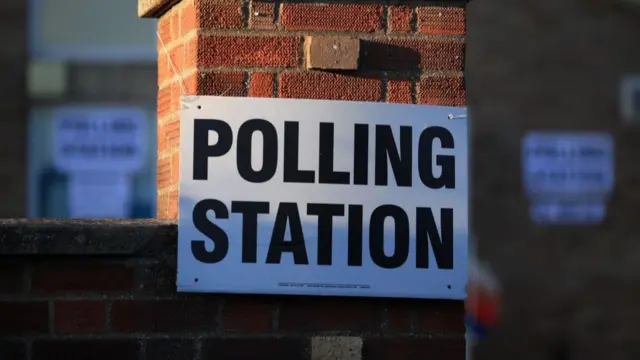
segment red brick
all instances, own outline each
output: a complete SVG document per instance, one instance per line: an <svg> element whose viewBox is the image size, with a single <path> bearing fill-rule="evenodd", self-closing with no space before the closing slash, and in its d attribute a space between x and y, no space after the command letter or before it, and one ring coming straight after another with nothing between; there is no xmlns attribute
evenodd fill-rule
<svg viewBox="0 0 640 360"><path fill-rule="evenodd" d="M281 14L281 22L286 30L308 30L331 31L373 32L382 30L384 17L384 9L382 5L363 4L359 5L351 4L306 4L286 3L282 5Z"/></svg>
<svg viewBox="0 0 640 360"><path fill-rule="evenodd" d="M390 333L408 333L413 331L413 310L404 300L394 299L388 301L386 305L387 315L387 331Z"/></svg>
<svg viewBox="0 0 640 360"><path fill-rule="evenodd" d="M170 266L164 262L158 262L160 263L149 264L140 268L140 280L143 292L148 295L166 295L175 294L176 290L176 266Z"/></svg>
<svg viewBox="0 0 640 360"><path fill-rule="evenodd" d="M222 315L222 330L229 332L266 332L271 330L273 317L274 303L272 299L268 297L258 296L230 296L225 299Z"/></svg>
<svg viewBox="0 0 640 360"><path fill-rule="evenodd" d="M171 156L171 184L178 184L179 180L179 170L180 158L180 154L181 153L177 152Z"/></svg>
<svg viewBox="0 0 640 360"><path fill-rule="evenodd" d="M389 7L389 32L394 33L411 33L412 31L413 10L412 7L408 6L393 5Z"/></svg>
<svg viewBox="0 0 640 360"><path fill-rule="evenodd" d="M179 79L181 80L171 83L171 97L170 108L172 113L176 112L180 109L180 105L181 97L183 93L185 87L186 88L185 84L184 79Z"/></svg>
<svg viewBox="0 0 640 360"><path fill-rule="evenodd" d="M297 360L309 358L309 351L310 345L308 339L292 338L243 338L241 339L212 339L203 341L202 348L202 360L234 359L259 360L257 359L272 360Z"/></svg>
<svg viewBox="0 0 640 360"><path fill-rule="evenodd" d="M273 97L273 93L275 82L275 74L271 73L257 72L250 75L249 90L249 96L254 97Z"/></svg>
<svg viewBox="0 0 640 360"><path fill-rule="evenodd" d="M168 192L163 194L159 194L157 198L157 204L156 217L159 219L164 220L168 220L172 219L168 217L169 207L169 196ZM158 187L158 191L162 190L162 189Z"/></svg>
<svg viewBox="0 0 640 360"><path fill-rule="evenodd" d="M163 189L169 186L171 182L171 166L170 157L165 157L157 159L156 177L157 185L158 189Z"/></svg>
<svg viewBox="0 0 640 360"><path fill-rule="evenodd" d="M465 358L465 339L461 337L456 339L436 338L366 338L363 343L362 354L362 360L387 360L391 359L396 360L433 359L452 360Z"/></svg>
<svg viewBox="0 0 640 360"><path fill-rule="evenodd" d="M418 300L392 300L387 303L387 326L389 331L400 333L410 332L427 333L435 333L464 334L465 330L464 321L464 304L462 301Z"/></svg>
<svg viewBox="0 0 640 360"><path fill-rule="evenodd" d="M57 333L83 333L100 332L105 330L106 320L105 304L101 301L56 301L54 305L54 331Z"/></svg>
<svg viewBox="0 0 640 360"><path fill-rule="evenodd" d="M294 67L299 64L301 56L301 38L296 36L254 36L200 35L197 49L199 66L220 67L228 66L233 67L237 66L256 67Z"/></svg>
<svg viewBox="0 0 640 360"><path fill-rule="evenodd" d="M173 190L169 193L168 208L168 215L169 219L176 219L178 218L179 208L179 191L177 190Z"/></svg>
<svg viewBox="0 0 640 360"><path fill-rule="evenodd" d="M258 0L252 0L250 6L249 15L250 17L249 26L251 29L262 30L275 30L277 27L275 21L276 4L272 1Z"/></svg>
<svg viewBox="0 0 640 360"><path fill-rule="evenodd" d="M463 41L455 40L409 39L393 39L386 41L361 41L361 50L362 54L360 59L362 68L366 69L387 70L416 70L420 69L437 70L454 70L461 71L464 67L464 51L465 45Z"/></svg>
<svg viewBox="0 0 640 360"><path fill-rule="evenodd" d="M333 100L374 101L381 101L381 87L382 83L380 79L327 73L311 72L285 72L280 75L279 93L279 97L290 98L322 99Z"/></svg>
<svg viewBox="0 0 640 360"><path fill-rule="evenodd" d="M185 78L187 93L196 95L211 95L234 96L246 96L247 92L246 75L244 72L220 72L200 71Z"/></svg>
<svg viewBox="0 0 640 360"><path fill-rule="evenodd" d="M466 9L461 7L451 7L422 6L417 8L418 30L420 33L432 35L462 35L466 34Z"/></svg>
<svg viewBox="0 0 640 360"><path fill-rule="evenodd" d="M171 19L171 37L172 41L180 40L181 35L180 32L180 16L179 12L177 8L173 8L169 10L169 12Z"/></svg>
<svg viewBox="0 0 640 360"><path fill-rule="evenodd" d="M160 18L157 23L158 41L158 49L160 52L163 48L163 44L166 48L172 41L171 34L171 17L169 13L167 13Z"/></svg>
<svg viewBox="0 0 640 360"><path fill-rule="evenodd" d="M182 8L180 13L181 21L181 37L196 29L240 29L244 27L244 15L242 9L242 1L236 0L230 0L222 2L214 0L194 0L192 3Z"/></svg>
<svg viewBox="0 0 640 360"><path fill-rule="evenodd" d="M375 332L380 330L382 322L383 307L380 301L376 299L344 298L323 298L298 297L284 299L280 305L279 320L279 329L283 331L299 332L304 331L356 331Z"/></svg>
<svg viewBox="0 0 640 360"><path fill-rule="evenodd" d="M180 125L179 116L173 115L170 120L165 123L161 126L164 136L165 146L163 149L173 149L179 145Z"/></svg>
<svg viewBox="0 0 640 360"><path fill-rule="evenodd" d="M158 57L157 69L158 71L158 85L162 84L165 82L170 80L173 76L173 71L170 66L168 59L169 56L167 52L160 51Z"/></svg>
<svg viewBox="0 0 640 360"><path fill-rule="evenodd" d="M218 311L218 301L212 297L205 300L181 301L175 300L153 301L132 301L125 300L113 302L111 309L111 326L113 331L120 332L159 332L182 331L210 331L216 328L216 318Z"/></svg>
<svg viewBox="0 0 640 360"><path fill-rule="evenodd" d="M90 262L86 261L72 261L66 260L66 262L60 261L50 261L40 265L34 266L32 278L32 291L41 293L66 292L127 292L133 290L135 285L135 279L133 269L118 263L101 263L94 261Z"/></svg>
<svg viewBox="0 0 640 360"><path fill-rule="evenodd" d="M49 312L47 302L41 301L31 301L27 302L0 302L0 335L4 335L8 336L12 335L16 336L28 334L36 334L47 333L49 329Z"/></svg>
<svg viewBox="0 0 640 360"><path fill-rule="evenodd" d="M166 86L158 90L157 113L158 119L161 119L170 114L174 110L171 107L171 86Z"/></svg>
<svg viewBox="0 0 640 360"><path fill-rule="evenodd" d="M185 69L187 65L186 56L186 44L178 44L170 49L167 58L168 63L169 61L169 69L170 73L169 76L170 78L177 74L178 75Z"/></svg>
<svg viewBox="0 0 640 360"><path fill-rule="evenodd" d="M25 290L24 265L19 262L2 261L0 264L0 294L4 295L21 293Z"/></svg>
<svg viewBox="0 0 640 360"><path fill-rule="evenodd" d="M437 76L423 77L420 81L418 93L418 103L430 105L449 106L465 106L466 102L466 97L464 85L464 80L462 76L453 77Z"/></svg>
<svg viewBox="0 0 640 360"><path fill-rule="evenodd" d="M135 340L110 340L94 339L88 340L72 339L46 340L35 340L32 346L32 360L84 360L88 359L95 360L139 360L139 343Z"/></svg>
<svg viewBox="0 0 640 360"><path fill-rule="evenodd" d="M464 302L460 301L448 301L430 300L428 301L413 302L412 307L415 321L414 326L414 330L421 332L438 333L454 333L465 334L464 313Z"/></svg>
<svg viewBox="0 0 640 360"><path fill-rule="evenodd" d="M387 83L387 101L393 103L400 103L409 104L413 103L412 96L412 91L411 87L412 85L410 80L389 80Z"/></svg>

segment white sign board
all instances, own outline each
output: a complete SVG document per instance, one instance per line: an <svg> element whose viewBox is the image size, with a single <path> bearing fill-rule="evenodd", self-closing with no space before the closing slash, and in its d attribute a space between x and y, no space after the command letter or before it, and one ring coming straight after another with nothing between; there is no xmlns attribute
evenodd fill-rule
<svg viewBox="0 0 640 360"><path fill-rule="evenodd" d="M606 201L614 185L614 147L612 137L607 133L588 133L531 133L523 140L523 177L525 189L532 203L531 216L535 221L545 223L599 223L606 215Z"/></svg>
<svg viewBox="0 0 640 360"><path fill-rule="evenodd" d="M447 116L467 113L465 108L438 107L355 102L199 96L184 98L181 116L180 179L177 290L191 292L211 292L465 299L466 295L468 230L468 144L466 119L449 120Z"/></svg>
<svg viewBox="0 0 640 360"><path fill-rule="evenodd" d="M87 172L96 171L105 172L112 171L122 173L138 171L143 165L145 158L147 142L146 114L141 110L136 108L102 107L71 107L57 110L54 114L53 129L53 160L55 165L60 171L69 172Z"/></svg>

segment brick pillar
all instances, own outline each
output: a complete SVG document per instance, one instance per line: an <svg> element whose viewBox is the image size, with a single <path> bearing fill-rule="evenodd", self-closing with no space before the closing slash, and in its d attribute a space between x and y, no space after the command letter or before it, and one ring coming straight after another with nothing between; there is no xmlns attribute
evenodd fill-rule
<svg viewBox="0 0 640 360"><path fill-rule="evenodd" d="M363 3L355 1L332 4L301 1L181 0L139 0L139 16L159 18L158 29L158 166L157 171L158 219L176 219L178 214L178 193L179 101L181 92L191 95L213 95L381 101L456 106L465 105L465 93L462 73L464 64L465 9L464 5L443 7L423 2L419 5L401 5L402 1L393 1L394 5L386 5L389 1ZM321 33L352 37L360 40L359 65L357 70L336 72L306 70L304 36L314 36Z"/></svg>

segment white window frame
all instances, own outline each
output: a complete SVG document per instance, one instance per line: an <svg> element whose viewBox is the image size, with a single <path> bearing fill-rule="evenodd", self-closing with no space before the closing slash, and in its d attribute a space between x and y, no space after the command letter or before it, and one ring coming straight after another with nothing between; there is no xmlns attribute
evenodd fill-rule
<svg viewBox="0 0 640 360"><path fill-rule="evenodd" d="M96 62L109 62L113 63L130 62L157 62L157 49L155 43L148 47L137 45L124 45L108 46L103 45L89 46L84 45L80 46L74 45L64 46L52 45L48 45L43 42L41 36L42 32L41 25L43 16L42 9L42 2L46 0L26 0L28 8L28 47L31 58L48 60L69 61ZM157 23L155 19L140 19L140 21L150 22L155 25Z"/></svg>

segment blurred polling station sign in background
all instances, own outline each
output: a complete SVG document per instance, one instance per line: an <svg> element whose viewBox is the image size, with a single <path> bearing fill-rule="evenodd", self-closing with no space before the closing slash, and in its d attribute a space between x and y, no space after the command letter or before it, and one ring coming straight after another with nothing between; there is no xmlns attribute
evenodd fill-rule
<svg viewBox="0 0 640 360"><path fill-rule="evenodd" d="M555 224L596 224L602 222L606 214L607 202L614 185L614 144L610 133L586 132L532 132L523 139L523 172L524 188L530 200L530 213L532 220L538 223Z"/></svg>
<svg viewBox="0 0 640 360"><path fill-rule="evenodd" d="M67 185L68 200L67 207L69 218L130 218L133 190L133 175L143 168L147 155L148 130L145 112L135 107L103 107L69 107L57 109L53 117L53 161L56 171L65 174L68 180Z"/></svg>

